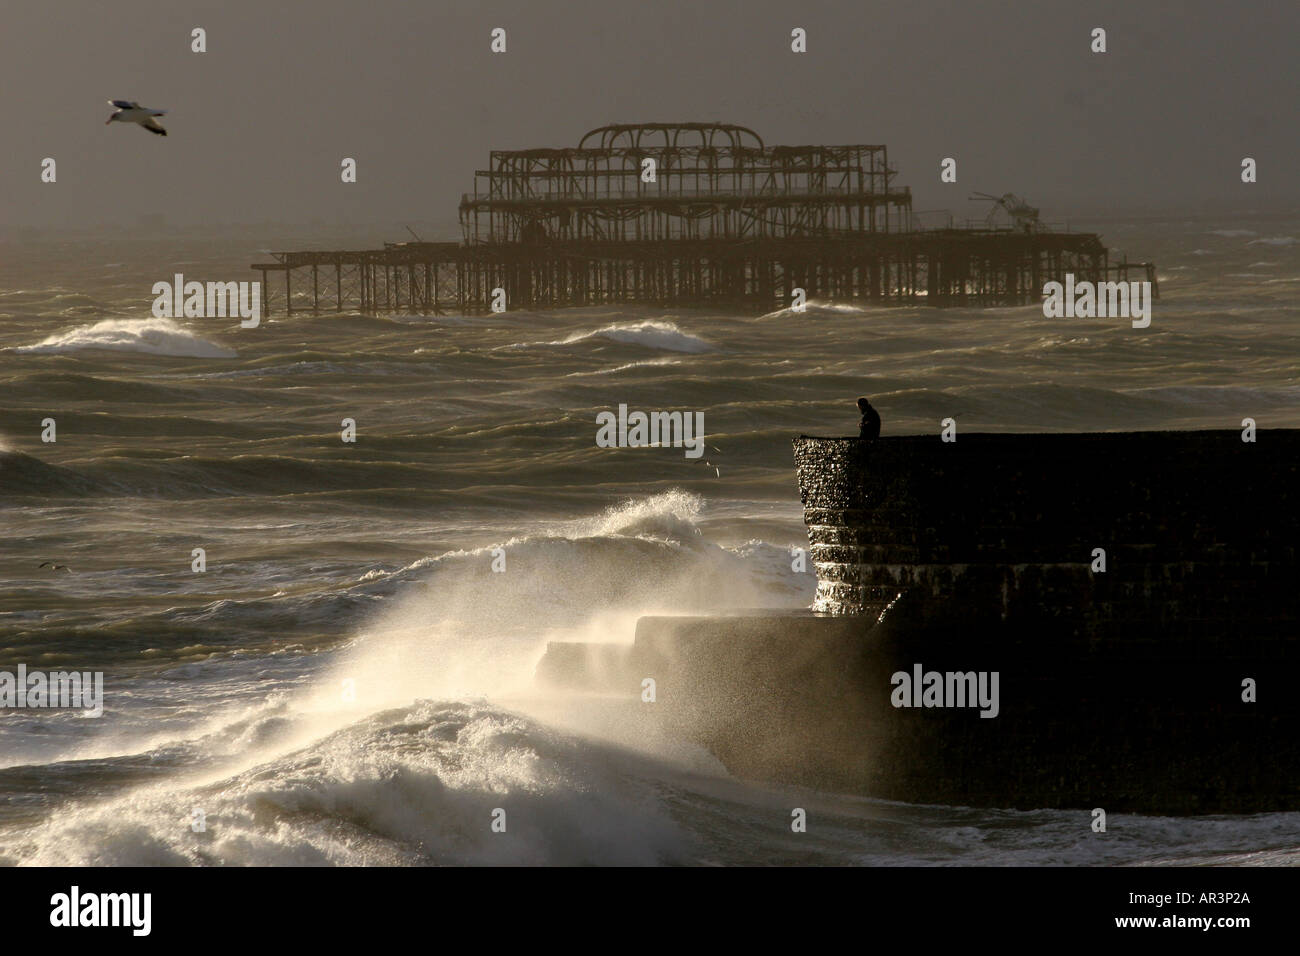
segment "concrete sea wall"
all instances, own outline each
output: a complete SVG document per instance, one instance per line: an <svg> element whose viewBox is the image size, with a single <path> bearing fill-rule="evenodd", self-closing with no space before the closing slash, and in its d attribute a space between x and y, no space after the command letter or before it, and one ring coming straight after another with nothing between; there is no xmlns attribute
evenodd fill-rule
<svg viewBox="0 0 1300 956"><path fill-rule="evenodd" d="M543 683L618 694L665 727L707 746L734 774L912 802L1025 808L1062 807L1168 814L1300 810L1300 584L1296 556L1300 516L1300 431L1261 431L1252 445L1236 431L1065 435L962 435L952 444L931 435L882 439L798 438L793 448L818 588L813 610L800 614L758 611L726 616L641 618L633 646L553 645L537 672ZM997 694L992 708L962 697L977 687ZM654 678L658 695L652 704L638 698L645 677Z"/></svg>
<svg viewBox="0 0 1300 956"><path fill-rule="evenodd" d="M1260 431L1250 444L1234 431L1061 434L962 434L948 444L935 435L876 440L799 438L794 456L818 586L815 610L879 620L869 630L870 655L892 673L914 669L1000 674L1000 715L972 721L968 710L892 708L872 721L873 753L892 768L877 790L896 797L1023 806L1096 805L1163 813L1300 807L1300 755L1297 751L1297 655L1300 626L1296 551L1300 527L1300 431ZM866 693L884 695L876 674Z"/></svg>

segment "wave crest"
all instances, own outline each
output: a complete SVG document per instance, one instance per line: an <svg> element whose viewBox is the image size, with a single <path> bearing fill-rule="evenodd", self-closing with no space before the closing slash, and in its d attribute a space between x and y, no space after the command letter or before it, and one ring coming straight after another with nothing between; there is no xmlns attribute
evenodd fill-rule
<svg viewBox="0 0 1300 956"><path fill-rule="evenodd" d="M93 349L137 352L147 354L197 358L234 358L238 354L195 335L171 319L150 317L145 319L108 319L52 335L36 345L16 347L13 351L21 353L62 353Z"/></svg>
<svg viewBox="0 0 1300 956"><path fill-rule="evenodd" d="M541 345L555 347L566 346L595 339L603 339L619 343L677 352L696 354L712 351L716 348L706 340L683 331L674 322L659 320L645 320L634 323L614 323L598 329L572 333L563 339L509 346L511 348L523 348Z"/></svg>

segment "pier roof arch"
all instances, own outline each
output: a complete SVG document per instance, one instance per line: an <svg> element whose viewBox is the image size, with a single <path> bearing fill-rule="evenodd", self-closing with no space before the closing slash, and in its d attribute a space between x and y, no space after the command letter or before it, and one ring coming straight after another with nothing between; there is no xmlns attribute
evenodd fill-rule
<svg viewBox="0 0 1300 956"><path fill-rule="evenodd" d="M614 124L596 128L585 134L579 144L579 149L597 147L603 149L622 148L671 148L688 147L711 148L724 145L734 149L764 149L764 142L757 133L746 127L731 124L713 123L653 123L649 124Z"/></svg>

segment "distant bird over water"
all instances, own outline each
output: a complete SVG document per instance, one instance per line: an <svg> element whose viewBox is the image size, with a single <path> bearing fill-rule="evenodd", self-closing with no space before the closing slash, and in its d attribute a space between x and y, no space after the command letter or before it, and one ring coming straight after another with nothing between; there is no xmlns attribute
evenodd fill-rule
<svg viewBox="0 0 1300 956"><path fill-rule="evenodd" d="M46 561L37 566L39 568L48 566L53 571L63 570L65 571L72 572L71 568L67 566L54 563L49 561Z"/></svg>
<svg viewBox="0 0 1300 956"><path fill-rule="evenodd" d="M155 134L166 136L168 132L153 118L165 114L167 110L157 110L141 107L136 101L114 100L107 101L118 110L106 120L106 125L115 121L122 122L133 122Z"/></svg>

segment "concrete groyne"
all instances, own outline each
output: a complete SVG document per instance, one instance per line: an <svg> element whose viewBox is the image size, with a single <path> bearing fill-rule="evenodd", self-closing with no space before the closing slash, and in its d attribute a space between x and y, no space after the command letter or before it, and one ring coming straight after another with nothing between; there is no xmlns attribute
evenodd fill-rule
<svg viewBox="0 0 1300 956"><path fill-rule="evenodd" d="M1167 814L1300 810L1300 603L1297 570L1300 431L1263 431L1249 444L1236 431L1020 435L964 434L951 444L931 435L880 439L798 438L793 450L818 586L814 608L802 614L757 611L727 616L641 618L633 645L555 645L538 669L542 682L622 694L665 727L707 746L735 774L913 802L1025 808L1070 807ZM646 677L658 688L654 703L637 701Z"/></svg>
<svg viewBox="0 0 1300 956"><path fill-rule="evenodd" d="M1001 712L994 720L971 721L967 713L891 708L876 715L876 756L892 766L881 795L1023 806L1105 804L1160 813L1300 807L1300 753L1295 742L1300 601L1296 596L1300 431L1264 432L1250 444L1235 431L960 436L954 443L926 435L879 440L799 438L795 458L818 589L815 610L872 621L869 644L891 674L922 664L926 671L1000 673Z"/></svg>

